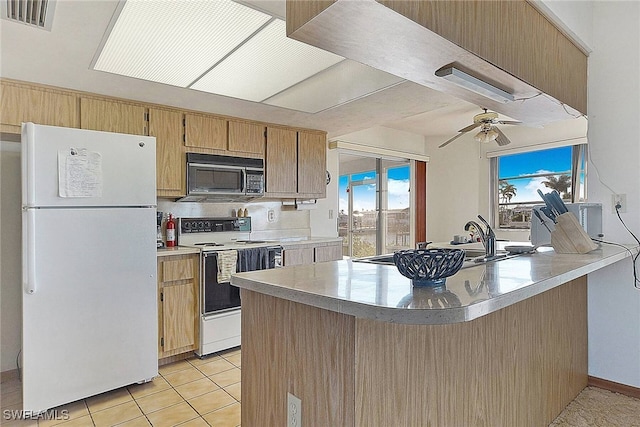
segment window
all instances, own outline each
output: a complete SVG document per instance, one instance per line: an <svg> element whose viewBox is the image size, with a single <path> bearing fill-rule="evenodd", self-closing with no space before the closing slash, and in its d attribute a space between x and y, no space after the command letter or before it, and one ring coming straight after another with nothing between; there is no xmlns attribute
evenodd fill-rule
<svg viewBox="0 0 640 427"><path fill-rule="evenodd" d="M496 157L491 159L493 175L493 198L496 209L496 222L499 228L514 229L528 229L530 226L532 206L543 203L537 190L547 193L553 190L558 191L565 203L584 201L585 197L585 144L578 145L548 149Z"/></svg>

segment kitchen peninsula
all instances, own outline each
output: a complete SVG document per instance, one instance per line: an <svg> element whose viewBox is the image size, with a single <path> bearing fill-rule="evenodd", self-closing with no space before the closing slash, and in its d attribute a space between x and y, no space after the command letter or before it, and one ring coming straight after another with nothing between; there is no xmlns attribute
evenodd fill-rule
<svg viewBox="0 0 640 427"><path fill-rule="evenodd" d="M243 425L284 425L287 417L287 392L300 398L302 425L378 426L453 425L548 425L587 384L587 274L623 259L630 253L620 247L606 245L585 255L564 255L545 248L536 253L467 268L448 278L444 290L416 288L392 266L374 265L347 260L233 275L232 284L241 287L242 309L242 343Z"/></svg>

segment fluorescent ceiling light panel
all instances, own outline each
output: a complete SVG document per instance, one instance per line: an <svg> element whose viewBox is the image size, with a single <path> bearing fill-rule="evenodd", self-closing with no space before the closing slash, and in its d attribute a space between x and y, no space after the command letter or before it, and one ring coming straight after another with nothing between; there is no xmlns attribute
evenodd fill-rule
<svg viewBox="0 0 640 427"><path fill-rule="evenodd" d="M202 1L168 0L127 0L95 64L93 69L177 86L186 87L271 19L270 15L261 12L228 0Z"/></svg>
<svg viewBox="0 0 640 427"><path fill-rule="evenodd" d="M203 91L252 101L260 102L305 79L343 60L344 58L286 37L286 26L284 20L276 19L238 48L199 80L193 84L191 88Z"/></svg>
<svg viewBox="0 0 640 427"><path fill-rule="evenodd" d="M513 95L494 86L453 67L447 67L436 71L434 75L441 77L466 89L481 95L502 103L511 102L515 99Z"/></svg>
<svg viewBox="0 0 640 427"><path fill-rule="evenodd" d="M343 61L317 74L313 78L307 79L265 100L265 104L311 113L316 113L343 104L379 91L404 81L404 79L351 60L343 60Z"/></svg>

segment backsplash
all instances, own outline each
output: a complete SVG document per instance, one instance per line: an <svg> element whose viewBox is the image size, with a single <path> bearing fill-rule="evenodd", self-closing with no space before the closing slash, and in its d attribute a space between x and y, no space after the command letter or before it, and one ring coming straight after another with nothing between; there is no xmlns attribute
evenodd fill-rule
<svg viewBox="0 0 640 427"><path fill-rule="evenodd" d="M244 203L205 203L175 202L164 199L157 199L157 210L163 212L166 218L170 212L177 218L182 217L229 217L234 216L238 209L247 209L249 218L251 217L252 228L251 239L274 239L299 237L306 238L310 236L310 216L309 211L299 211L291 207L285 206L279 201L259 201ZM268 210L273 210L273 222L268 221Z"/></svg>

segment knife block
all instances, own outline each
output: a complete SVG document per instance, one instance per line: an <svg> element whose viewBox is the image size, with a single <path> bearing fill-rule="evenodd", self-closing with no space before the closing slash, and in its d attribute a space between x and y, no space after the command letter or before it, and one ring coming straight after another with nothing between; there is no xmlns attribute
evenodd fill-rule
<svg viewBox="0 0 640 427"><path fill-rule="evenodd" d="M556 253L568 254L575 253L582 254L590 252L598 247L584 230L573 213L567 212L557 216L556 228L551 233L551 244Z"/></svg>

